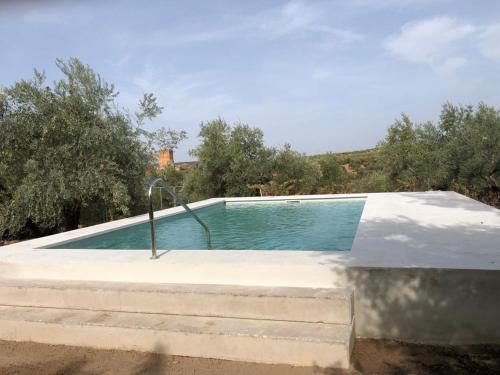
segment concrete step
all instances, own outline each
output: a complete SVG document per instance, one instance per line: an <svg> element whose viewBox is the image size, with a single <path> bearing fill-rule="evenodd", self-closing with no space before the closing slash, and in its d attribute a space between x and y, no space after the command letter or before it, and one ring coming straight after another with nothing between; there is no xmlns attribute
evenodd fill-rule
<svg viewBox="0 0 500 375"><path fill-rule="evenodd" d="M353 293L351 289L333 288L260 287L252 286L177 284L121 283L77 281L21 280L0 280L0 305L28 306L150 313L202 316L278 320L305 322L318 322L338 324L351 324L353 317Z"/></svg>
<svg viewBox="0 0 500 375"><path fill-rule="evenodd" d="M61 344L105 349L134 350L186 356L200 357L275 364L279 363L304 366L316 365L323 367L348 367L353 337L353 327L350 323L345 325L333 324L206 317L82 310L30 307L0 306L0 340L29 341L50 344Z"/></svg>

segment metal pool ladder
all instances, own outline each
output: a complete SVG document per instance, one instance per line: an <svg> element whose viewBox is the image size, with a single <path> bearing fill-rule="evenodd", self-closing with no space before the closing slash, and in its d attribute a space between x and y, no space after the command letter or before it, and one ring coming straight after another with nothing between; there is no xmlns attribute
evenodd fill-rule
<svg viewBox="0 0 500 375"><path fill-rule="evenodd" d="M180 203L183 207L203 228L207 236L207 248L211 250L211 235L209 230L207 226L187 205L175 192L162 178L156 178L149 186L148 194L149 202L149 221L150 225L151 237L152 259L158 259L156 244L154 222L154 215L152 195L154 187L159 184L175 199Z"/></svg>

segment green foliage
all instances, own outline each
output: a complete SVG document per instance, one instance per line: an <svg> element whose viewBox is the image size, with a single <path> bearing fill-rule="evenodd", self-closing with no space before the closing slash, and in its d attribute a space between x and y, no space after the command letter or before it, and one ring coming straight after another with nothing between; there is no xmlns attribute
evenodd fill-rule
<svg viewBox="0 0 500 375"><path fill-rule="evenodd" d="M187 139L187 134L185 130L177 131L162 127L157 130L150 133L150 136L153 140L153 145L156 145L155 151L166 149L170 149L174 150L178 147L179 143L186 139Z"/></svg>
<svg viewBox="0 0 500 375"><path fill-rule="evenodd" d="M353 180L347 192L357 193L376 192L384 192L389 190L389 181L388 177L384 172L379 170L363 173Z"/></svg>
<svg viewBox="0 0 500 375"><path fill-rule="evenodd" d="M335 154L336 161L347 171L343 178L336 178L334 183L327 184L322 178L318 192L323 193L338 193L361 192L437 190L454 190L495 206L500 207L500 189L499 184L500 164L500 111L481 103L475 108L471 106L456 106L444 104L438 124L430 123L416 124L404 114L388 129L386 137L375 149ZM312 156L311 160L321 164L331 156L327 154Z"/></svg>
<svg viewBox="0 0 500 375"><path fill-rule="evenodd" d="M253 195L255 190L252 186L264 183L268 180L271 169L270 161L274 151L265 147L263 139L263 132L259 129L255 129L243 124L238 124L233 127L230 134L227 151L227 155L229 160L229 165L228 169L224 175L224 183L226 187L225 194L229 196L238 196Z"/></svg>
<svg viewBox="0 0 500 375"><path fill-rule="evenodd" d="M341 165L349 164L350 167L359 173L363 171L373 171L382 169L383 165L382 158L381 159L379 149L375 148L373 149L363 150L345 153L336 154L338 160Z"/></svg>
<svg viewBox="0 0 500 375"><path fill-rule="evenodd" d="M183 192L192 200L209 197L254 195L256 190L253 186L265 182L270 170L270 156L274 152L263 145L263 132L259 129L254 129L244 124L237 124L232 127L220 118L206 123L202 123L199 135L202 139L201 144L195 149L191 151L192 155L198 158L199 164L186 175L184 183Z"/></svg>
<svg viewBox="0 0 500 375"><path fill-rule="evenodd" d="M66 61L57 60L56 65L65 76L51 86L46 84L44 75L36 70L33 79L20 81L2 91L0 101L0 237L23 237L76 228L82 221L90 223L125 216L139 211L144 207L146 174L153 164L154 156L150 147L142 141L143 133L131 123L129 116L117 110L114 101L118 93L88 66L83 64L77 58ZM146 118L154 118L162 109L155 106L156 100L152 94L147 94L141 105L143 113L138 116L141 122Z"/></svg>
<svg viewBox="0 0 500 375"><path fill-rule="evenodd" d="M414 124L405 116L389 128L387 137L380 145L381 154L385 163L385 170L391 182L391 189L399 190L455 189L494 205L500 205L499 186L498 180L500 173L500 111L480 103L477 108L455 106L447 104L443 106L439 124L426 123L421 125Z"/></svg>
<svg viewBox="0 0 500 375"><path fill-rule="evenodd" d="M414 128L414 125L407 115L402 114L402 118L394 123L389 129L385 140L381 145L381 149L382 157L385 162L385 166L389 179L394 182L394 187L397 188L401 187L406 190L415 188L415 177L417 174L415 159L417 156L417 133Z"/></svg>
<svg viewBox="0 0 500 375"><path fill-rule="evenodd" d="M319 163L322 170L322 177L319 184L318 192L323 194L332 193L357 193L383 191L388 189L388 183L386 174L381 172L383 164L380 157L380 153L378 149L370 149L357 151L338 153L334 154L330 153L320 155L310 156L311 161Z"/></svg>
<svg viewBox="0 0 500 375"><path fill-rule="evenodd" d="M175 187L182 187L183 182L184 178L184 174L182 170L177 170L174 166L168 165L159 171L158 175L166 181L170 186Z"/></svg>
<svg viewBox="0 0 500 375"><path fill-rule="evenodd" d="M191 201L216 196L245 196L258 194L271 195L302 194L312 194L318 191L319 186L323 183L332 183L342 178L344 173L332 154L329 159L319 163L293 150L289 144L278 150L264 146L262 131L243 124L237 124L232 127L221 119L201 124L200 136L202 140L200 145L191 154L198 158L199 163L197 167L190 170L184 177L183 192Z"/></svg>
<svg viewBox="0 0 500 375"><path fill-rule="evenodd" d="M321 170L319 165L310 161L307 157L291 149L290 144L285 144L284 148L278 151L274 159L273 166L273 174L271 182L265 188L266 194L273 195L308 194L312 194L316 192L318 183L321 177Z"/></svg>
<svg viewBox="0 0 500 375"><path fill-rule="evenodd" d="M138 125L141 126L143 125L145 119L151 120L161 114L164 108L158 105L157 100L153 93L145 93L142 98L139 102L139 109L136 113L136 120Z"/></svg>
<svg viewBox="0 0 500 375"><path fill-rule="evenodd" d="M164 108L158 105L156 97L151 93L145 93L143 97L139 102L139 110L135 113L137 128L137 132L144 137L151 152L155 153L163 149L176 149L179 143L187 138L187 134L185 130L179 131L173 130L169 128L160 127L155 131L147 131L141 128L145 119L151 120L160 115Z"/></svg>
<svg viewBox="0 0 500 375"><path fill-rule="evenodd" d="M347 177L346 173L339 163L336 155L332 153L329 153L324 155L325 156L318 161L320 167L321 173L321 177L320 181L321 185L326 186L334 184L342 183Z"/></svg>
<svg viewBox="0 0 500 375"><path fill-rule="evenodd" d="M224 176L229 167L230 161L228 153L228 147L230 132L230 127L223 119L218 119L213 121L201 124L201 129L199 135L202 139L201 144L195 149L191 151L191 155L197 157L199 161L198 165L186 178L183 192L189 196L191 200L195 200L207 197L217 197L224 196L226 189L224 180Z"/></svg>
<svg viewBox="0 0 500 375"><path fill-rule="evenodd" d="M169 165L158 171L158 176L162 178L165 181L178 193L181 191L183 185L184 177L184 172L176 169L174 165ZM153 202L159 201L160 197L162 200L161 207L163 208L170 207L174 206L174 199L166 192L159 186L155 193L155 201ZM154 207L160 207L156 206L156 202ZM160 189L162 191L160 194Z"/></svg>
<svg viewBox="0 0 500 375"><path fill-rule="evenodd" d="M444 141L443 163L446 169L447 176L450 181L464 187L466 190L473 191L474 196L500 205L500 111L481 103L475 110L471 107L456 107L448 105L444 108L440 127ZM444 130L443 120L448 120L446 124L451 130ZM455 121L449 121L451 117Z"/></svg>
<svg viewBox="0 0 500 375"><path fill-rule="evenodd" d="M442 137L438 129L430 122L420 125L414 124L407 116L403 115L401 120L396 121L389 129L386 139L380 144L381 156L385 163L384 167L390 181L391 190L426 190L446 187L446 172L441 168L442 154Z"/></svg>

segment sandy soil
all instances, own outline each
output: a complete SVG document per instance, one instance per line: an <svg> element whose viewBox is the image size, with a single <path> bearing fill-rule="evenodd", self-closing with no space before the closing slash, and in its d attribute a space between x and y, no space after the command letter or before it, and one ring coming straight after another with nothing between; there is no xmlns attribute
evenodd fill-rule
<svg viewBox="0 0 500 375"><path fill-rule="evenodd" d="M457 347L446 347L406 344L384 340L357 340L354 351L352 369L347 371L309 367L295 367L284 365L264 365L251 363L160 355L128 351L98 350L74 347L0 341L0 375L11 375L43 374L50 375L76 374L91 375L137 375L141 374L196 375L206 374L219 375L268 374L272 375L341 374L500 374L500 345Z"/></svg>

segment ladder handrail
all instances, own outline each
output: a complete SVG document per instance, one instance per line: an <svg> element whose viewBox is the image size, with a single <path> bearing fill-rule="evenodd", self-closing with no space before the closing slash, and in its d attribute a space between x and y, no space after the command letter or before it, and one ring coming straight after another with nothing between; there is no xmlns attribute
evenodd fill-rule
<svg viewBox="0 0 500 375"><path fill-rule="evenodd" d="M153 189L157 184L161 184L164 189L175 199L180 203L183 207L204 229L206 233L207 237L207 245L208 249L211 249L211 235L209 230L207 226L187 205L182 198L180 198L170 186L161 178L156 178L149 186L148 194L149 202L149 218L151 237L152 259L158 259L157 252L155 235L154 222L154 217L153 202L152 197Z"/></svg>

